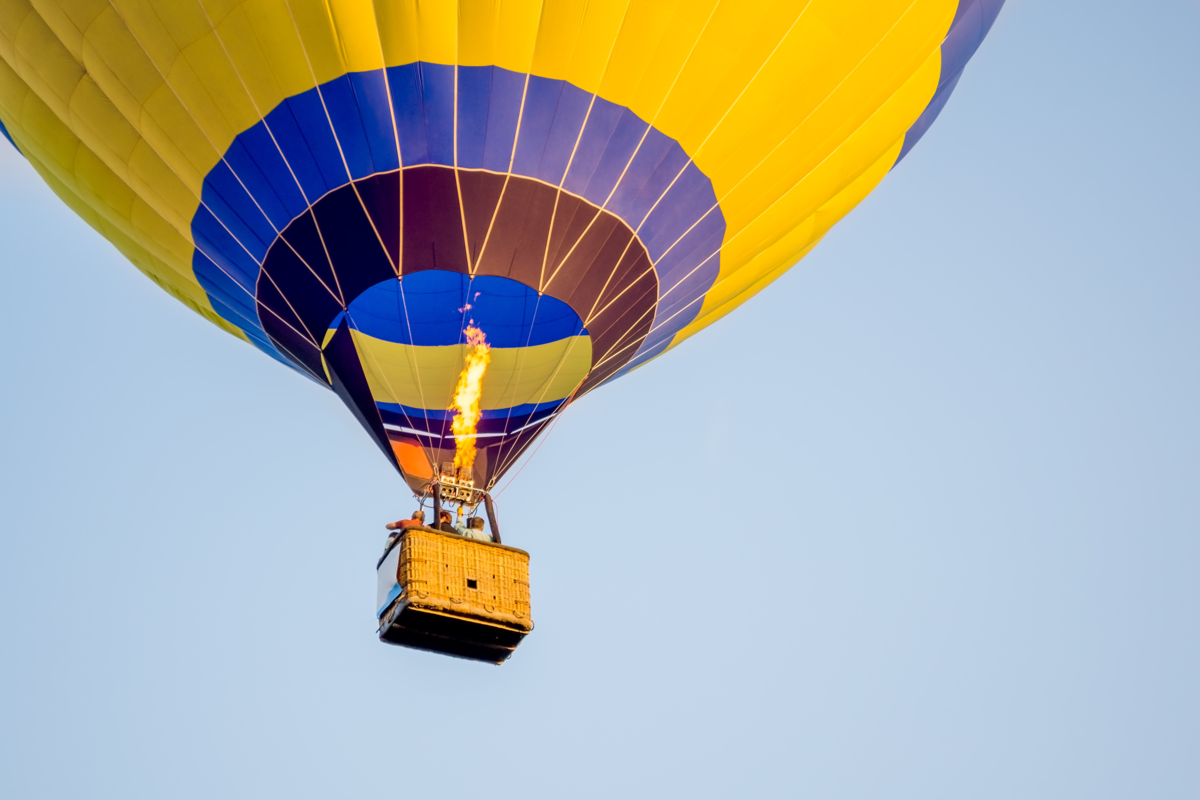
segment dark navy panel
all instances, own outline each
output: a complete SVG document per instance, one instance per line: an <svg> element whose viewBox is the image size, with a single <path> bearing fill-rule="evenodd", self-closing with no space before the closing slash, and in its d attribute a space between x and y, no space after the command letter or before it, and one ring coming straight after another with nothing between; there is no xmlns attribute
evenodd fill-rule
<svg viewBox="0 0 1200 800"><path fill-rule="evenodd" d="M351 411L359 422L384 453L385 457L399 470L399 466L387 435L381 415L375 405L348 327L343 323L329 342L325 351L334 390Z"/></svg>
<svg viewBox="0 0 1200 800"><path fill-rule="evenodd" d="M491 346L509 348L539 345L560 340L586 332L578 316L565 302L549 296L539 297L536 291L514 280L496 276L479 276L473 279L463 274L436 270L427 270L379 283L361 294L351 303L349 311L354 327L367 335L391 342L422 346L444 346L465 343L464 329L470 322L483 330Z"/></svg>

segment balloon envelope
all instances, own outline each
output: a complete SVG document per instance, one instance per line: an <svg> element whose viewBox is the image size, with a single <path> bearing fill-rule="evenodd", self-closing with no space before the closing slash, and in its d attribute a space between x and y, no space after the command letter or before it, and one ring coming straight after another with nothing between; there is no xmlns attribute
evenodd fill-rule
<svg viewBox="0 0 1200 800"><path fill-rule="evenodd" d="M220 327L337 393L416 492L454 452L449 407L464 359L468 324L484 330L492 349L482 395L475 478L490 487L570 401L654 358L732 310L802 258L913 146L939 112L999 10L1002 0L629 1L443 2L140 0L0 0L0 128L60 197L161 287Z"/></svg>

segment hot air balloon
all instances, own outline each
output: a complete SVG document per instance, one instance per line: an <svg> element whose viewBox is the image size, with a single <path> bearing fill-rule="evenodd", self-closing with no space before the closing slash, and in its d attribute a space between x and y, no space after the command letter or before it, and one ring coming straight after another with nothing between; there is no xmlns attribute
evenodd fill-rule
<svg viewBox="0 0 1200 800"><path fill-rule="evenodd" d="M415 494L475 507L572 401L650 361L730 312L797 262L902 159L937 117L1004 0L429 0L0 0L0 129L60 197L159 286L207 320L338 395ZM528 593L502 600L513 619L528 619ZM462 554L462 582L468 577L482 544Z"/></svg>

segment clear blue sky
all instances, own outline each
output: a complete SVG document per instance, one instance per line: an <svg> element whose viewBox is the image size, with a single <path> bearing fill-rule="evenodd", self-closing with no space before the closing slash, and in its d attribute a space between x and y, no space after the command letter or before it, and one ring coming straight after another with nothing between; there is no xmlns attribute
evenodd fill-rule
<svg viewBox="0 0 1200 800"><path fill-rule="evenodd" d="M380 645L373 634L374 566L387 522L412 510L406 490L339 400L177 306L59 203L14 151L0 146L0 312L8 332L0 356L0 504L0 795L9 798L651 797L974 798L1196 798L1200 792L1200 258L1197 254L1200 5L1010 0L937 124L895 172L798 267L723 322L646 368L578 403L500 502L506 540L532 551L535 631L508 665L496 669ZM766 473L788 486L784 501L750 505L740 488ZM777 431L763 425L768 410L783 410Z"/></svg>

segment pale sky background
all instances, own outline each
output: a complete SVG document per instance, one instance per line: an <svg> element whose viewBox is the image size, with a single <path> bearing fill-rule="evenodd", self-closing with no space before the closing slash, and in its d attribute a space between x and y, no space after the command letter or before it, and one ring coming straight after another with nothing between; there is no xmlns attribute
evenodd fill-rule
<svg viewBox="0 0 1200 800"><path fill-rule="evenodd" d="M0 148L0 307L8 344L0 350L0 508L0 797L15 798L683 797L1168 799L1200 797L1200 258L1197 254L1200 103L1200 4L1010 0L939 120L904 163L801 264L737 312L660 360L575 405L499 504L506 542L531 551L535 631L500 669L384 646L374 638L374 567L388 521L412 511L408 492L338 399L196 317L156 288L62 205L7 144ZM778 502L747 496L759 484L785 487Z"/></svg>

